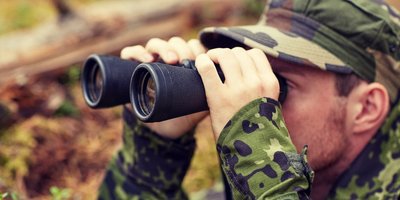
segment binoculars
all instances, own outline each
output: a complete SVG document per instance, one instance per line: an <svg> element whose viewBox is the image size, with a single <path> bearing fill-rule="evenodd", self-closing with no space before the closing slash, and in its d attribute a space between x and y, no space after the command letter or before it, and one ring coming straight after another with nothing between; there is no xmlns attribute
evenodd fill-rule
<svg viewBox="0 0 400 200"><path fill-rule="evenodd" d="M190 114L196 112L208 110L204 86L192 60L183 60L181 64L174 66L160 62L144 63L121 59L113 56L104 56L93 54L87 58L84 63L81 75L81 85L85 101L89 107L96 109L101 108L106 108L131 103L135 114L138 119L145 122L156 122ZM280 92L279 101L283 102L286 96L287 88L284 78L277 76L280 84ZM218 65L216 65L217 71L223 83L224 76Z"/></svg>

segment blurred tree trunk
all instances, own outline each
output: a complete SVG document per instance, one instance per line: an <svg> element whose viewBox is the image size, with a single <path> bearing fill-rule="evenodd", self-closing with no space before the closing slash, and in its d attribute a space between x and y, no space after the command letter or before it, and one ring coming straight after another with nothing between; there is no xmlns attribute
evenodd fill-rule
<svg viewBox="0 0 400 200"><path fill-rule="evenodd" d="M51 0L51 2L57 11L58 15L58 17L59 21L63 21L67 18L71 16L74 16L75 14L73 10L67 3L65 0Z"/></svg>

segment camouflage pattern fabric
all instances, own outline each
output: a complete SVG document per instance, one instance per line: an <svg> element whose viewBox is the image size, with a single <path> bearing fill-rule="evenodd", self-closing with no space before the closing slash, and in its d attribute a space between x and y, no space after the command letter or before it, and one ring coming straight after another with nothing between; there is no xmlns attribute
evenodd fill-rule
<svg viewBox="0 0 400 200"><path fill-rule="evenodd" d="M176 199L188 199L181 186L195 148L195 142L192 131L180 139L174 140L163 138L142 125L128 109L124 109L124 122L123 147L111 161L107 171L102 185L101 185L98 199L106 200L115 199L143 199L147 200Z"/></svg>
<svg viewBox="0 0 400 200"><path fill-rule="evenodd" d="M228 180L234 199L308 199L310 194L313 172L307 164L306 155L307 148L305 147L302 154L298 155L295 148L290 139L287 129L283 120L279 102L269 98L262 98L253 101L240 110L226 125L219 138L217 144L217 150L220 157L222 168Z"/></svg>
<svg viewBox="0 0 400 200"><path fill-rule="evenodd" d="M243 46L262 49L267 55L292 62L320 68L320 69L337 73L353 73L370 82L380 82L388 89L392 103L396 99L400 85L400 13L382 0L268 0L264 13L257 25L232 27L212 27L203 29L200 34L200 40L208 48Z"/></svg>
<svg viewBox="0 0 400 200"><path fill-rule="evenodd" d="M297 154L286 129L281 112L279 102L265 97L252 102L240 110L229 122L223 131L217 145L217 149L221 160L223 171L227 175L234 199L308 199L314 174L307 164L306 155L306 147L301 155ZM129 110L124 110L125 127L124 136L124 145L110 164L103 183L100 189L99 199L188 199L181 187L182 181L193 154L195 144L192 132L176 140L162 138L140 124ZM265 141L260 145L259 140Z"/></svg>
<svg viewBox="0 0 400 200"><path fill-rule="evenodd" d="M400 95L392 106L392 111L379 131L369 143L347 171L343 173L330 192L329 199L400 199Z"/></svg>

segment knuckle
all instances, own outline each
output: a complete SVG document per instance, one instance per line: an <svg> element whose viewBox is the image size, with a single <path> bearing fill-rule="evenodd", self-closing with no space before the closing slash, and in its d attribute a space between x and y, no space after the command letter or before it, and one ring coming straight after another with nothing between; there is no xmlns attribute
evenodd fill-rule
<svg viewBox="0 0 400 200"><path fill-rule="evenodd" d="M209 64L205 63L201 63L203 64L199 64L199 67L198 65L197 69L199 72L199 73L207 76L207 74L209 74L211 72L212 68Z"/></svg>
<svg viewBox="0 0 400 200"><path fill-rule="evenodd" d="M195 62L196 67L199 72L203 72L205 69L206 67L207 69L207 62L206 64L207 55L203 54L200 54L197 58Z"/></svg>
<svg viewBox="0 0 400 200"><path fill-rule="evenodd" d="M256 55L265 55L263 51L262 50L257 48L254 48L247 51L250 53Z"/></svg>
<svg viewBox="0 0 400 200"><path fill-rule="evenodd" d="M173 37L172 37L168 40L171 41L180 41L178 42L184 41L181 37L175 36Z"/></svg>
<svg viewBox="0 0 400 200"><path fill-rule="evenodd" d="M152 38L147 42L146 47L147 48L154 45L158 44L162 41L164 41L162 39L158 38Z"/></svg>
<svg viewBox="0 0 400 200"><path fill-rule="evenodd" d="M224 49L221 49L218 55L221 59L225 59L230 58L232 57L230 56L234 54L232 50L227 48L222 48Z"/></svg>
<svg viewBox="0 0 400 200"><path fill-rule="evenodd" d="M176 36L172 37L167 41L170 43L180 43L185 41L181 38Z"/></svg>
<svg viewBox="0 0 400 200"><path fill-rule="evenodd" d="M171 41L178 40L178 37L176 36L174 36L170 38L169 41Z"/></svg>
<svg viewBox="0 0 400 200"><path fill-rule="evenodd" d="M126 47L122 49L120 53L120 57L122 58L126 58L128 55L129 47Z"/></svg>
<svg viewBox="0 0 400 200"><path fill-rule="evenodd" d="M226 54L231 53L232 50L228 48L222 48L221 51L221 53Z"/></svg>
<svg viewBox="0 0 400 200"><path fill-rule="evenodd" d="M231 50L238 52L245 52L245 49L241 47L235 47Z"/></svg>
<svg viewBox="0 0 400 200"><path fill-rule="evenodd" d="M200 44L200 41L197 39L191 39L187 42L190 44L192 44L196 45Z"/></svg>
<svg viewBox="0 0 400 200"><path fill-rule="evenodd" d="M139 53L143 51L145 51L143 46L137 45L136 46L132 46L123 48L120 53L120 57L125 59L128 58L133 55L137 53Z"/></svg>
<svg viewBox="0 0 400 200"><path fill-rule="evenodd" d="M133 52L145 51L144 47L140 45L138 45L130 47L130 50Z"/></svg>
<svg viewBox="0 0 400 200"><path fill-rule="evenodd" d="M197 56L202 53L205 53L206 49L204 47L198 39L190 39L187 43L189 47L194 54L194 56Z"/></svg>
<svg viewBox="0 0 400 200"><path fill-rule="evenodd" d="M185 41L182 39L184 38L182 38L178 36L174 36L170 38L173 40Z"/></svg>
<svg viewBox="0 0 400 200"><path fill-rule="evenodd" d="M224 49L220 48L213 48L215 49L211 49L207 51L207 54L216 54L222 51Z"/></svg>

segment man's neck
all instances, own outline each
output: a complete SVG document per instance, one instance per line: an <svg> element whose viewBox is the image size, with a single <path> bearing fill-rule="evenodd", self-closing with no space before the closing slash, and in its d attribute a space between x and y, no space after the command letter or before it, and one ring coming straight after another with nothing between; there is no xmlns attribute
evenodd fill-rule
<svg viewBox="0 0 400 200"><path fill-rule="evenodd" d="M327 198L330 191L343 172L350 167L351 164L361 152L365 145L358 145L350 143L345 151L346 153L335 162L328 167L317 171L315 171L315 175L314 180L312 186L311 195L312 199L318 200Z"/></svg>
<svg viewBox="0 0 400 200"><path fill-rule="evenodd" d="M315 171L315 175L312 187L311 198L315 200L326 199L332 187L340 175L344 170L345 169L341 168L343 170L338 170L334 171L330 170L324 170L316 172Z"/></svg>

